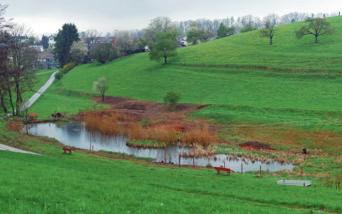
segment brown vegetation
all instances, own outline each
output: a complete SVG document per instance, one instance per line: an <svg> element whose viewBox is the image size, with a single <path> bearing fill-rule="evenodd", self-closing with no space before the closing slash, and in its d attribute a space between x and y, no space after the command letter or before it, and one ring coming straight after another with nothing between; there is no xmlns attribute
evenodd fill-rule
<svg viewBox="0 0 342 214"><path fill-rule="evenodd" d="M200 106L190 105L180 105L176 106L176 111L170 112L167 106L155 103L138 101L121 98L109 97L105 99L107 104L111 104L113 108L109 110L85 112L79 115L79 119L84 122L87 129L92 131L96 131L106 135L122 135L126 136L131 140L149 140L168 144L197 145L207 146L211 144L219 143L219 139L217 135L217 128L210 125L207 121L201 120L195 120L189 121L185 115L201 107Z"/></svg>
<svg viewBox="0 0 342 214"><path fill-rule="evenodd" d="M24 126L22 122L23 121L16 120L12 120L8 122L7 125L8 130L14 131L17 132L21 132L19 131L23 130Z"/></svg>

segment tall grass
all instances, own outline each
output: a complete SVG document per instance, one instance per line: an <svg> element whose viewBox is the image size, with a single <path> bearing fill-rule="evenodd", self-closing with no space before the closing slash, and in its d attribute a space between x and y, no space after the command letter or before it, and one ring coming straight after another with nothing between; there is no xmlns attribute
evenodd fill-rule
<svg viewBox="0 0 342 214"><path fill-rule="evenodd" d="M99 132L105 135L121 135L126 136L131 140L148 140L160 142L168 144L175 144L180 143L184 145L199 145L206 146L217 143L219 141L216 133L209 130L209 126L205 124L199 123L187 128L183 125L183 121L178 121L180 124L168 123L168 121L164 121L163 123L151 124L147 126L142 123L143 119L128 114L115 112L110 110L108 111L87 112L81 114L81 119L84 123L87 130Z"/></svg>

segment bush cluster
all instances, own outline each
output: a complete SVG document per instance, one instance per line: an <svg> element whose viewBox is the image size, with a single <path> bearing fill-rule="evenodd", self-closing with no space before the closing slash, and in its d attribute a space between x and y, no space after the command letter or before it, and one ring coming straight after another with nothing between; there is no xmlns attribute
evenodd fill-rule
<svg viewBox="0 0 342 214"><path fill-rule="evenodd" d="M76 65L75 63L69 63L65 65L64 65L62 69L60 69L58 73L55 76L55 77L57 80L61 80L65 74L66 74L73 69Z"/></svg>

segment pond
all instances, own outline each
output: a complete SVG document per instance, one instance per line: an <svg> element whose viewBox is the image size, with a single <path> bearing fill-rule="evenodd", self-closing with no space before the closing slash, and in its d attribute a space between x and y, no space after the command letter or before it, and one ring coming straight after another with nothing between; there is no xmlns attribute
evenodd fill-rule
<svg viewBox="0 0 342 214"><path fill-rule="evenodd" d="M276 161L264 163L265 162L247 160L243 158L236 158L232 156L223 154L218 154L211 157L189 158L183 157L179 158L180 154L189 153L191 149L186 147L170 146L164 149L145 149L128 147L127 145L128 138L121 136L105 136L99 133L92 133L88 132L83 124L78 122L72 122L68 123L45 123L29 125L28 130L31 135L53 138L65 145L87 150L112 152L125 154L140 158L147 158L151 159L155 162L162 163L168 163L186 166L195 166L204 167L208 166L217 167L224 166L232 169L237 172L240 172L242 167L244 172L248 172L259 171L261 166L262 171L266 171L273 172L285 170L291 170L295 167L291 164L284 164Z"/></svg>

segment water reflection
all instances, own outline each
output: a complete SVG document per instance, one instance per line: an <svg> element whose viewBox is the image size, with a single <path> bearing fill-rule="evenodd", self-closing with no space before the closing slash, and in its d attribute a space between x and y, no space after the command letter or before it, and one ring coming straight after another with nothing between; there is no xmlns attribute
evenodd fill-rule
<svg viewBox="0 0 342 214"><path fill-rule="evenodd" d="M130 155L141 158L149 158L157 162L171 163L183 165L208 166L216 167L221 166L229 167L235 171L240 172L242 167L244 172L257 171L261 168L264 171L268 171L272 172L284 170L292 170L294 166L290 164L284 164L277 162L264 163L259 161L253 161L240 158L233 158L228 155L219 154L209 158L205 157L201 158L180 158L180 154L188 153L191 149L184 147L170 146L165 149L140 149L128 147L126 144L128 139L123 136L106 136L99 133L91 133L86 130L83 124L76 122L69 123L48 123L31 125L29 128L29 133L36 136L43 136L53 138L66 145L82 149L92 149L95 151L106 151Z"/></svg>

